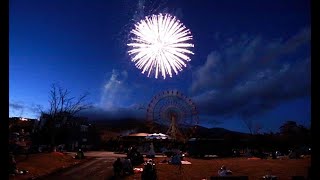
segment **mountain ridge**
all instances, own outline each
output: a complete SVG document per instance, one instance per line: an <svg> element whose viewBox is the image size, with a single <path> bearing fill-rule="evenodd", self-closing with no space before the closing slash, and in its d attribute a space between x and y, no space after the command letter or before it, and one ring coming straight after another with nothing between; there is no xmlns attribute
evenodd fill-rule
<svg viewBox="0 0 320 180"><path fill-rule="evenodd" d="M116 132L122 132L126 131L127 132L129 131L134 133L143 132L147 132L151 133L150 130L150 125L145 120L141 120L136 118L127 118L123 119L116 119L110 120L112 119L90 121L98 128L96 129L105 130ZM208 128L203 126L197 125L196 128L194 126L194 135L198 137L221 137L227 135L233 135L237 136L248 135L247 133L229 130L224 128L218 127ZM169 128L163 125L154 123L152 126L153 128L153 132L164 132Z"/></svg>

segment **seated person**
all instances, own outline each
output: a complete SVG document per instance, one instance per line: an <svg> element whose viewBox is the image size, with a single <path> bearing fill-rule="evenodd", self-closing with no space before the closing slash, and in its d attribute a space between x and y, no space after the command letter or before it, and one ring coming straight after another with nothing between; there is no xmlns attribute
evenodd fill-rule
<svg viewBox="0 0 320 180"><path fill-rule="evenodd" d="M221 176L223 176L232 175L232 171L228 169L227 169L225 165L223 165L218 171L218 175Z"/></svg>
<svg viewBox="0 0 320 180"><path fill-rule="evenodd" d="M179 154L178 153L173 156L172 157L170 163L173 164L177 165L181 165L181 158Z"/></svg>
<svg viewBox="0 0 320 180"><path fill-rule="evenodd" d="M127 175L132 174L134 173L132 163L131 165L131 161L127 156L124 160L122 166L123 164L123 173Z"/></svg>
<svg viewBox="0 0 320 180"><path fill-rule="evenodd" d="M152 159L149 159L145 164L144 162L144 167L141 175L141 179L144 180L156 180L157 178L157 174L154 162L153 163Z"/></svg>
<svg viewBox="0 0 320 180"><path fill-rule="evenodd" d="M114 176L120 176L121 173L123 168L123 165L120 159L121 158L117 158L117 159L113 164Z"/></svg>
<svg viewBox="0 0 320 180"><path fill-rule="evenodd" d="M80 149L79 149L75 157L77 159L84 159L85 157L83 151Z"/></svg>

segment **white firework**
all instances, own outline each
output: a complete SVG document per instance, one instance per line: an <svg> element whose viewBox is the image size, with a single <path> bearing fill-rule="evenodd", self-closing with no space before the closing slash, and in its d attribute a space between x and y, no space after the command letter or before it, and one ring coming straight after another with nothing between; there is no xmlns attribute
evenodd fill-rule
<svg viewBox="0 0 320 180"><path fill-rule="evenodd" d="M172 78L172 69L177 76L178 71L182 71L182 66L186 67L185 61L191 61L191 59L186 55L191 54L195 54L188 49L195 46L187 41L192 40L192 36L190 30L185 27L177 18L168 14L159 14L157 15L147 16L142 20L135 24L135 28L130 32L134 35L131 43L127 44L131 49L128 51L129 55L132 55L132 60L135 64L137 68L142 69L142 73L148 71L148 78L151 72L155 70L155 78L158 78L159 71L165 80L167 73Z"/></svg>

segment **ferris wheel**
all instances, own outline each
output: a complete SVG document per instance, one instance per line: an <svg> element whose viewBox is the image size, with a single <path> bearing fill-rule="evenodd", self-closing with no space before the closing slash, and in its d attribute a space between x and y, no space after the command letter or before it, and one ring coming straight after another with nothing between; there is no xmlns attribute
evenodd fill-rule
<svg viewBox="0 0 320 180"><path fill-rule="evenodd" d="M179 140L185 139L189 137L193 132L193 131L198 124L198 112L196 106L192 101L192 100L180 92L176 90L168 90L159 93L153 97L147 108L147 120L152 129L156 125L166 128L166 134L168 134L172 139Z"/></svg>

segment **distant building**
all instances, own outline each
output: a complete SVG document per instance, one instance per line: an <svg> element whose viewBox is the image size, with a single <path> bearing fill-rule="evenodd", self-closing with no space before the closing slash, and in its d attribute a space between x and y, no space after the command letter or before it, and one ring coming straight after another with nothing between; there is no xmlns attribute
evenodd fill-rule
<svg viewBox="0 0 320 180"><path fill-rule="evenodd" d="M36 119L27 118L19 117L9 117L9 150L15 152L20 152L22 148L27 148L27 149L31 147L33 143L32 135L37 131L37 126L39 121Z"/></svg>
<svg viewBox="0 0 320 180"><path fill-rule="evenodd" d="M88 118L84 117L81 117L73 116L68 113L61 113L58 115L56 115L55 122L52 122L51 116L48 114L42 114L40 118L39 128L43 130L48 129L50 129L53 125L56 129L56 145L63 144L64 144L65 149L73 151L78 149L81 148L85 148L83 149L90 147L89 137L88 129L89 131L90 123L88 122ZM50 124L53 123L55 124Z"/></svg>
<svg viewBox="0 0 320 180"><path fill-rule="evenodd" d="M19 132L23 129L24 132L32 133L36 131L39 121L38 119L34 119L21 117L9 117L9 132Z"/></svg>
<svg viewBox="0 0 320 180"><path fill-rule="evenodd" d="M88 146L90 147L91 142L89 142L89 135L88 133L90 125L88 122L88 118L82 117L77 117L73 118L68 122L64 125L64 128L67 128L67 132L69 132L66 138L67 142L67 149L71 150L75 150L81 148L85 149L89 147Z"/></svg>

